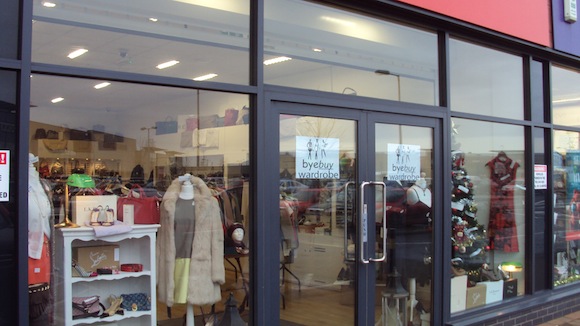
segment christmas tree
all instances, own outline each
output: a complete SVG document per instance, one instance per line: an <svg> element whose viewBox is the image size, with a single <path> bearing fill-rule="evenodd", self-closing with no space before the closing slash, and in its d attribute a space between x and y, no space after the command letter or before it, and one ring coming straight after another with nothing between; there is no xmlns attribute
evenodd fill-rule
<svg viewBox="0 0 580 326"><path fill-rule="evenodd" d="M456 137L459 133L456 125L452 121L452 148L457 149L452 151L452 194L451 198L452 202L452 232L451 236L452 246L452 271L454 275L460 275L467 274L471 284L481 281L493 281L504 278L498 270L497 274L488 264L488 253L490 249L486 228L477 219L477 205L474 199L474 185L464 166L465 164L465 154L460 150L461 144L456 141Z"/></svg>
<svg viewBox="0 0 580 326"><path fill-rule="evenodd" d="M487 254L490 248L484 225L480 224L477 219L477 205L474 200L474 186L469 175L464 167L465 156L463 152L455 149L452 153L452 226L453 266L457 269L461 269L465 270L472 280L476 282L481 280L481 268L487 269Z"/></svg>

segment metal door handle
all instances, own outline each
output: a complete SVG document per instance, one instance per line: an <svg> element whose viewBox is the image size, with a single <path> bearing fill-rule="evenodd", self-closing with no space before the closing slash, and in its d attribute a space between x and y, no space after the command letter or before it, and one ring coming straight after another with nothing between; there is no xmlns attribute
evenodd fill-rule
<svg viewBox="0 0 580 326"><path fill-rule="evenodd" d="M360 235L359 239L360 253L360 258L362 263L367 264L371 262L383 262L386 258L387 241L386 218L386 186L384 182L377 182L374 181L370 182L362 182L360 186L360 194L359 217L359 225ZM364 203L364 189L368 186L382 186L382 213L383 241L383 248L382 257L365 259L365 245L368 241L368 207L366 203Z"/></svg>

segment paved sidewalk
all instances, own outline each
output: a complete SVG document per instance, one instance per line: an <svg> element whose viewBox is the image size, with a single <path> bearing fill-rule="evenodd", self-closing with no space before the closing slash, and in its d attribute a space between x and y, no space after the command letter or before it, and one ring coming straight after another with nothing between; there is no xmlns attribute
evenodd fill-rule
<svg viewBox="0 0 580 326"><path fill-rule="evenodd" d="M553 320L539 325L540 326L580 326L580 311L561 317Z"/></svg>

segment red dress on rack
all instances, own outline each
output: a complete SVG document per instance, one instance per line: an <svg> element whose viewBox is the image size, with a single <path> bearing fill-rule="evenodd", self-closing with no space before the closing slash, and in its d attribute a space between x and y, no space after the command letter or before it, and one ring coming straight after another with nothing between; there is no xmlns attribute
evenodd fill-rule
<svg viewBox="0 0 580 326"><path fill-rule="evenodd" d="M500 153L486 164L490 169L490 188L491 192L490 197L490 213L488 230L488 234L490 241L490 246L492 250L502 250L505 252L519 252L516 221L514 210L514 189L517 169L520 165L511 159L504 153Z"/></svg>

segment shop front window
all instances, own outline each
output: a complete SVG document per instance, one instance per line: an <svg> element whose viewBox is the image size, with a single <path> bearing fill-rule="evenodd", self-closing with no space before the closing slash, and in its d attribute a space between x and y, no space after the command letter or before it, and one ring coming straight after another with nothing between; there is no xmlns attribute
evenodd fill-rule
<svg viewBox="0 0 580 326"><path fill-rule="evenodd" d="M265 83L299 88L431 105L438 105L438 78L437 35L433 32L419 29L304 1L278 0L265 2L264 77Z"/></svg>
<svg viewBox="0 0 580 326"><path fill-rule="evenodd" d="M451 292L451 312L457 312L523 295L525 290L525 230L526 226L525 211L525 159L524 128L519 126L462 119L453 119L452 150L452 159L451 230L452 269Z"/></svg>
<svg viewBox="0 0 580 326"><path fill-rule="evenodd" d="M35 235L29 262L29 284L45 289L47 284L55 296L55 305L45 311L53 310L55 324L71 324L75 318L86 318L87 323L115 321L120 325L154 325L171 322L181 324L184 318L196 324L225 318L226 302L231 292L238 317L247 319L248 314L250 234L249 203L249 98L245 95L87 79L68 78L34 74L31 80L30 138L30 232ZM95 317L74 307L73 303L90 304L96 296L105 307L105 313Z"/></svg>
<svg viewBox="0 0 580 326"><path fill-rule="evenodd" d="M580 84L580 73L569 69L553 66L551 70L552 80L552 113L553 123L555 124L574 127L580 126L580 118L578 114L580 107Z"/></svg>
<svg viewBox="0 0 580 326"><path fill-rule="evenodd" d="M450 79L450 105L452 110L461 112L513 119L523 119L524 115L523 66L522 58L495 50L460 41L452 38L449 43Z"/></svg>
<svg viewBox="0 0 580 326"><path fill-rule="evenodd" d="M16 59L18 52L18 26L20 14L19 5L19 1L5 1L3 4L3 9L0 13L0 21L2 21L2 29L0 32L0 41L3 45L0 49L0 57L5 58Z"/></svg>
<svg viewBox="0 0 580 326"><path fill-rule="evenodd" d="M4 303L0 309L0 323L13 325L17 324L17 316L14 312L18 310L18 303L14 298L14 294L18 291L17 286L19 277L18 272L17 228L19 224L17 188L16 182L18 173L17 166L17 132L17 85L18 75L15 71L0 70L0 276L3 280L3 290L0 294L0 302Z"/></svg>
<svg viewBox="0 0 580 326"><path fill-rule="evenodd" d="M554 200L554 214L553 218L554 228L554 286L559 286L580 281L579 257L580 253L580 134L576 132L561 131L555 130L554 135L553 172Z"/></svg>
<svg viewBox="0 0 580 326"><path fill-rule="evenodd" d="M180 0L159 2L155 1L91 1L48 1L34 0L32 61L42 63L79 67L189 79L241 84L247 85L249 81L249 0L229 1L212 1Z"/></svg>

